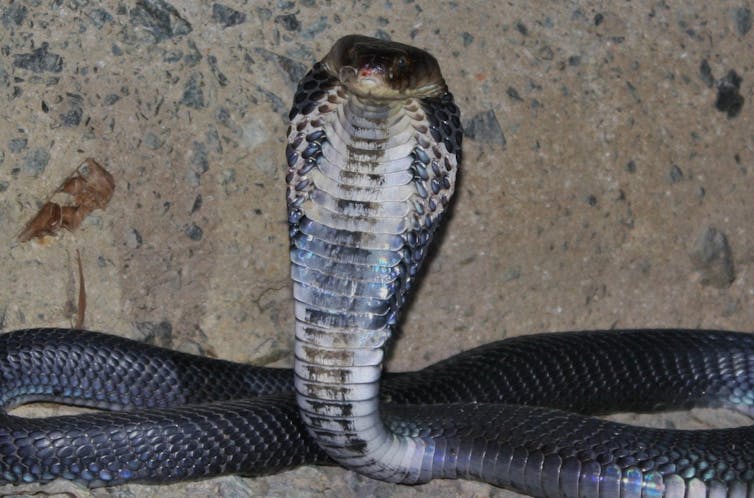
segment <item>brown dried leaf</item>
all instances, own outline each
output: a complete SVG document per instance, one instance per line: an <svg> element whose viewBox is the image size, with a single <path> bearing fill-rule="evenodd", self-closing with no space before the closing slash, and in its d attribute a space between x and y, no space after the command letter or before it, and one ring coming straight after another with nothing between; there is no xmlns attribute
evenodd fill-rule
<svg viewBox="0 0 754 498"><path fill-rule="evenodd" d="M93 159L88 158L62 183L55 193L63 192L70 195L73 199L72 205L61 206L53 202L46 202L37 214L26 226L18 237L19 241L25 242L35 238L41 238L47 235L54 235L62 228L72 231L78 228L87 215L96 209L105 209L113 195L115 183L112 175Z"/></svg>
<svg viewBox="0 0 754 498"><path fill-rule="evenodd" d="M76 193L73 193L74 197L74 203L90 211L97 209L104 209L107 205L112 197L115 187L113 176L94 160L90 158L83 162L69 180L75 182L76 186ZM80 180L84 180L83 189L80 184Z"/></svg>
<svg viewBox="0 0 754 498"><path fill-rule="evenodd" d="M79 287L77 313L77 320L74 327L78 329L83 329L85 319L86 307L86 292L83 268L79 250L77 248L76 253L76 258L78 267Z"/></svg>
<svg viewBox="0 0 754 498"><path fill-rule="evenodd" d="M25 243L33 238L41 238L47 235L53 235L59 231L63 222L61 205L51 202L46 202L33 218L27 223L23 230L18 236L18 240Z"/></svg>
<svg viewBox="0 0 754 498"><path fill-rule="evenodd" d="M79 176L69 176L63 183L59 188L58 191L67 193L74 197L84 190L86 184L86 180ZM76 175L75 171L73 175Z"/></svg>
<svg viewBox="0 0 754 498"><path fill-rule="evenodd" d="M70 231L72 231L79 227L84 218L89 212L77 206L63 206L61 209L61 227Z"/></svg>

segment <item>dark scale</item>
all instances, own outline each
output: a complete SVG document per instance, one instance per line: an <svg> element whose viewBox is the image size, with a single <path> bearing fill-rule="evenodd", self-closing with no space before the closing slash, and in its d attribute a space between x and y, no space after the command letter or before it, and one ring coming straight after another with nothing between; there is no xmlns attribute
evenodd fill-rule
<svg viewBox="0 0 754 498"><path fill-rule="evenodd" d="M460 111L454 102L452 95L448 93L439 98L425 99L422 102L422 106L426 114L430 127L430 132L435 142L443 142L449 152L456 155L457 161L460 165L461 159L462 135L463 136L460 118Z"/></svg>
<svg viewBox="0 0 754 498"><path fill-rule="evenodd" d="M430 159L425 150L421 147L415 147L412 153L415 158L420 162L425 165L429 164Z"/></svg>
<svg viewBox="0 0 754 498"><path fill-rule="evenodd" d="M301 154L302 159L309 159L316 155L321 154L321 147L319 143L313 142L308 145Z"/></svg>
<svg viewBox="0 0 754 498"><path fill-rule="evenodd" d="M435 178L436 177L440 176L440 168L438 163L435 159L431 164L432 170L434 174Z"/></svg>
<svg viewBox="0 0 754 498"><path fill-rule="evenodd" d="M316 104L315 103L311 101L307 101L302 107L300 111L301 114L306 115L310 114L316 108Z"/></svg>
<svg viewBox="0 0 754 498"><path fill-rule="evenodd" d="M434 126L430 126L430 132L432 136L433 139L437 142L441 141L442 140L442 136L440 131L437 125L432 125Z"/></svg>
<svg viewBox="0 0 754 498"><path fill-rule="evenodd" d="M307 142L315 142L321 144L324 138L325 140L326 138L326 133L322 130L316 130L306 135L306 138Z"/></svg>
<svg viewBox="0 0 754 498"><path fill-rule="evenodd" d="M429 176L425 164L419 161L414 161L412 164L415 172L419 179L423 180L425 183L429 178Z"/></svg>
<svg viewBox="0 0 754 498"><path fill-rule="evenodd" d="M300 114L309 115L317 106L317 101L322 98L327 91L331 89L337 84L337 80L328 73L320 63L316 63L312 68L299 83L295 94L292 108L289 114L289 119L291 120Z"/></svg>
<svg viewBox="0 0 754 498"><path fill-rule="evenodd" d="M289 209L289 213L288 220L289 224L293 225L297 225L303 215L303 213L298 209Z"/></svg>
<svg viewBox="0 0 754 498"><path fill-rule="evenodd" d="M286 147L286 159L288 167L293 167L298 159L298 154L290 143L289 143Z"/></svg>
<svg viewBox="0 0 754 498"><path fill-rule="evenodd" d="M317 164L316 160L312 158L311 158L304 161L304 165L299 169L298 174L301 175L305 175L311 171Z"/></svg>
<svg viewBox="0 0 754 498"><path fill-rule="evenodd" d="M415 185L418 193L420 197L425 198L426 198L428 194L423 181L420 180L415 182Z"/></svg>
<svg viewBox="0 0 754 498"><path fill-rule="evenodd" d="M420 215L424 214L424 207L422 202L416 201L414 202L414 206L415 212L419 215Z"/></svg>
<svg viewBox="0 0 754 498"><path fill-rule="evenodd" d="M436 177L431 180L430 184L432 192L436 195L439 193L441 184L439 180Z"/></svg>

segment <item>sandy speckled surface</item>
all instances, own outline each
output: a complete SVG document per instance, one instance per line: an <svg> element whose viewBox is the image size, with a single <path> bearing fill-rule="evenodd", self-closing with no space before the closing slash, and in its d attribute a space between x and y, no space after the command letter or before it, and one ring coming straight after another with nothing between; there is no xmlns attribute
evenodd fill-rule
<svg viewBox="0 0 754 498"><path fill-rule="evenodd" d="M342 35L354 32L411 43L431 51L439 60L473 137L466 140L461 183L450 223L406 319L389 367L396 370L419 367L473 346L505 337L554 330L642 326L712 327L739 330L754 329L754 125L752 117L754 58L751 12L743 2L623 2L608 6L603 2L493 2L365 1L193 2L31 1L0 5L0 327L5 331L26 327L71 325L76 294L74 251L81 250L88 293L86 326L175 348L244 362L290 364L292 333L283 178L285 118L298 77ZM513 496L508 492L469 482L436 482L414 488L382 484L339 469L307 468L255 480L232 477L166 487L127 486L97 491L96 496ZM108 210L94 212L79 230L44 245L17 244L13 238L55 187L85 158L94 157L114 175L117 189ZM700 236L711 226L726 236L735 280L711 286L691 255ZM724 95L734 117L715 108L723 79L731 70L743 80ZM694 415L653 421L660 424L707 425L716 421Z"/></svg>

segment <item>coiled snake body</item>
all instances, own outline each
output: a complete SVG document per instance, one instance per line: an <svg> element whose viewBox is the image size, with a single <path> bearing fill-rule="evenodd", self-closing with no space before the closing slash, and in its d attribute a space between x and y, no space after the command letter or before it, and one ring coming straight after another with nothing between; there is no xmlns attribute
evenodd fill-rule
<svg viewBox="0 0 754 498"><path fill-rule="evenodd" d="M12 483L69 479L96 486L138 481L157 483L231 473L258 475L309 463L337 463L381 480L415 484L435 478L474 478L536 496L612 497L675 496L754 497L754 427L700 431L660 430L623 425L588 416L625 410L647 411L721 405L754 415L754 335L717 331L646 330L549 334L506 340L469 351L417 372L386 376L380 385L383 349L452 194L461 151L460 116L433 56L413 47L356 36L342 38L300 83L293 104L286 153L291 254L296 323L294 371L252 367L187 355L97 333L56 329L22 330L0 336L0 399L6 408L30 401L49 400L112 410L108 412L33 420L0 414L0 479Z"/></svg>

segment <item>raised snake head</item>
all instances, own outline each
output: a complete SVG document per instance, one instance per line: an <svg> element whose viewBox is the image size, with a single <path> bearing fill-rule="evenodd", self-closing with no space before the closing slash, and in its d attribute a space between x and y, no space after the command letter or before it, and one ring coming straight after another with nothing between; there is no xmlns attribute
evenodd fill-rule
<svg viewBox="0 0 754 498"><path fill-rule="evenodd" d="M408 45L357 35L348 35L338 40L322 62L326 69L334 76L351 92L359 96L375 99L398 99L436 97L447 93L447 86L436 59L426 51Z"/></svg>

